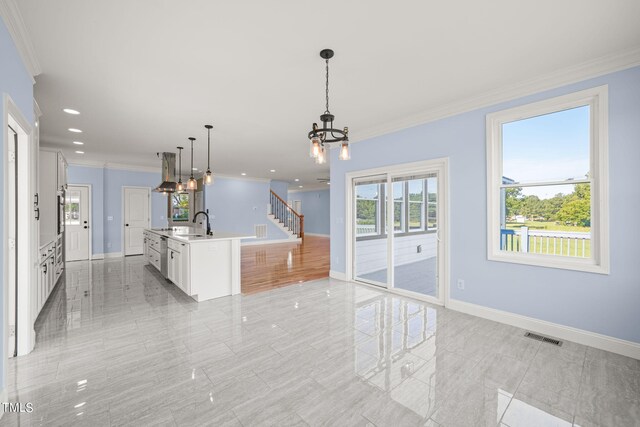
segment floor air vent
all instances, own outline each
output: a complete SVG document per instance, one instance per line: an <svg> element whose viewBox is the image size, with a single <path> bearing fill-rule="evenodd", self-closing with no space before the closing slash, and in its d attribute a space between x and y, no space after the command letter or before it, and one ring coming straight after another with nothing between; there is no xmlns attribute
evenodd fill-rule
<svg viewBox="0 0 640 427"><path fill-rule="evenodd" d="M533 333L530 332L526 332L524 336L535 340L544 342L552 344L557 346L561 346L562 345L562 341Z"/></svg>

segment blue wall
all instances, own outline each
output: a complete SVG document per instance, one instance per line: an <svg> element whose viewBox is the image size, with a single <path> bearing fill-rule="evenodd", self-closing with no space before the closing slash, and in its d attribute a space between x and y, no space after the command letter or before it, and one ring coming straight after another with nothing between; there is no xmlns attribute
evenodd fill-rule
<svg viewBox="0 0 640 427"><path fill-rule="evenodd" d="M329 236L330 230L330 190L328 189L321 190L298 192L289 192L288 199L293 207L293 201L297 200L301 200L301 210L300 214L304 215L304 229L305 233L320 234Z"/></svg>
<svg viewBox="0 0 640 427"><path fill-rule="evenodd" d="M233 232L243 234L254 235L254 224L267 224L267 239L270 240L287 238L286 234L272 223L267 217L267 210L271 187L268 181L256 181L244 179L235 179L220 177L216 177L214 184L209 186L205 186L205 208L209 210L212 229L216 230ZM284 194L286 198L286 189Z"/></svg>
<svg viewBox="0 0 640 427"><path fill-rule="evenodd" d="M33 125L33 84L31 76L24 65L9 33L2 19L0 19L0 94L4 99L4 94L8 94L28 121ZM6 327L3 323L4 315L4 274L4 258L3 249L4 245L0 245L0 275L2 284L0 290L0 332ZM4 161L3 156L4 150L0 150L0 200L4 200L4 172L3 167ZM5 361L3 357L0 363L0 389L5 389L4 367ZM0 139L3 148L6 143L7 132L3 129ZM0 100L1 117L5 116L4 102ZM5 344L4 340L0 340L0 354L2 356ZM0 226L0 242L4 242L3 228ZM0 212L0 224L4 224L4 212Z"/></svg>
<svg viewBox="0 0 640 427"><path fill-rule="evenodd" d="M351 160L347 162L337 161L338 150L331 150L331 270L345 273L345 172L443 157L450 158L450 280L451 298L640 343L640 270L637 263L640 258L640 228L635 226L640 208L640 189L637 171L640 160L640 66L508 102L462 114L353 144ZM604 84L609 84L609 134L610 242L611 274L605 275L487 261L485 117L488 113ZM454 284L458 278L466 280L465 290L459 290Z"/></svg>
<svg viewBox="0 0 640 427"><path fill-rule="evenodd" d="M126 170L70 165L68 172L68 184L90 184L92 195L92 236L93 254L112 253L122 252L122 231L123 227L122 208L122 186L128 186L147 187L153 190L159 183L161 178L159 173L130 171ZM151 192L152 201L151 218L152 227L166 227L167 195ZM108 220L109 215L114 219Z"/></svg>
<svg viewBox="0 0 640 427"><path fill-rule="evenodd" d="M288 182L272 180L270 184L270 189L276 193L281 198L286 201L287 200L288 186Z"/></svg>

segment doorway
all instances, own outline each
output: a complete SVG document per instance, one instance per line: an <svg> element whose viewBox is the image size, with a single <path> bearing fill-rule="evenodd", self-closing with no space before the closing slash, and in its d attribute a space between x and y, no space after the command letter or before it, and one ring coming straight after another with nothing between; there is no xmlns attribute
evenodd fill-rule
<svg viewBox="0 0 640 427"><path fill-rule="evenodd" d="M38 279L37 268L37 226L36 197L35 162L37 151L33 144L33 128L9 96L5 94L3 100L4 107L2 144L3 194L3 265L4 265L2 282L3 294L3 337L1 349L4 359L29 353L33 348L35 341L35 334L33 324L35 293ZM6 379L6 363L4 374Z"/></svg>
<svg viewBox="0 0 640 427"><path fill-rule="evenodd" d="M348 215L350 227L347 255L351 262L347 274L350 279L418 297L438 304L445 304L447 297L448 272L447 241L447 172L448 163L446 159L441 159L347 174Z"/></svg>
<svg viewBox="0 0 640 427"><path fill-rule="evenodd" d="M123 237L124 256L135 255L141 255L144 251L144 243L143 230L150 227L150 189L145 187L123 187L123 209L124 213L123 217L124 223Z"/></svg>
<svg viewBox="0 0 640 427"><path fill-rule="evenodd" d="M65 200L64 219L66 232L65 241L66 261L88 260L91 256L91 230L90 226L91 216L90 186L86 185L69 185L65 195Z"/></svg>

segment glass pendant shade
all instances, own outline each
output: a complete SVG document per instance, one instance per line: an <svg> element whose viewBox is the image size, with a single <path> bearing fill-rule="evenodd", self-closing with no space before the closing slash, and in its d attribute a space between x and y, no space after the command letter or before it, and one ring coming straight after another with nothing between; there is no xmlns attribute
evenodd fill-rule
<svg viewBox="0 0 640 427"><path fill-rule="evenodd" d="M176 188L178 192L180 192L184 191L184 186L181 180L179 180L177 184L177 188Z"/></svg>
<svg viewBox="0 0 640 427"><path fill-rule="evenodd" d="M213 177L211 170L207 170L203 177L204 184L208 185L212 184L214 180Z"/></svg>
<svg viewBox="0 0 640 427"><path fill-rule="evenodd" d="M326 152L325 147L320 147L320 149L316 158L316 164L325 164L326 162Z"/></svg>
<svg viewBox="0 0 640 427"><path fill-rule="evenodd" d="M319 137L315 137L311 139L311 144L310 157L315 158L317 158L321 150L321 145L320 143L321 141Z"/></svg>
<svg viewBox="0 0 640 427"><path fill-rule="evenodd" d="M196 190L197 188L197 182L195 178L193 177L191 177L188 182L188 189L191 190Z"/></svg>
<svg viewBox="0 0 640 427"><path fill-rule="evenodd" d="M339 157L340 160L349 160L350 158L350 151L348 142L343 142L341 146Z"/></svg>

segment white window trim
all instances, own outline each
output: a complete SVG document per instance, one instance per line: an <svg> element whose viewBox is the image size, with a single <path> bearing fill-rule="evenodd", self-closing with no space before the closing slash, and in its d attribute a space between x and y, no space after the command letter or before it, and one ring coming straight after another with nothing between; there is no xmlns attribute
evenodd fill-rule
<svg viewBox="0 0 640 427"><path fill-rule="evenodd" d="M489 114L486 118L487 179L487 232L488 260L605 274L609 274L610 269L609 256L608 140L608 85L593 88ZM591 183L591 213L592 217L591 230L591 259L500 251L500 185L502 178L502 124L514 121L573 108L585 105L590 105L591 122L590 161Z"/></svg>

